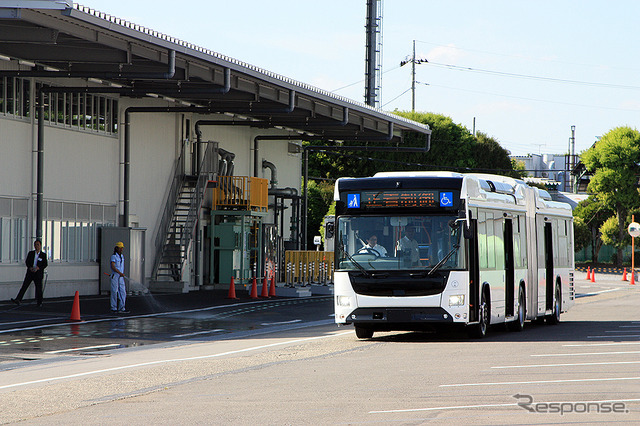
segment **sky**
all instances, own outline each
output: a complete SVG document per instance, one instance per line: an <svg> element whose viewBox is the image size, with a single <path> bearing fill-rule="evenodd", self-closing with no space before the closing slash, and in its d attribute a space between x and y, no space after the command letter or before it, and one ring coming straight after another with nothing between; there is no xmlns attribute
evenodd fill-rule
<svg viewBox="0 0 640 426"><path fill-rule="evenodd" d="M400 67L400 62L411 54L414 39L417 57L429 61L416 65L416 111L443 114L472 131L476 129L493 137L514 155L567 153L570 147L571 127L575 125L575 151L578 155L593 144L598 137L619 126L637 127L640 120L640 56L638 51L640 0L601 1L581 0L448 0L383 0L381 108L386 111L411 111L411 64ZM297 80L364 103L365 37L366 0L201 0L81 0L81 4Z"/></svg>

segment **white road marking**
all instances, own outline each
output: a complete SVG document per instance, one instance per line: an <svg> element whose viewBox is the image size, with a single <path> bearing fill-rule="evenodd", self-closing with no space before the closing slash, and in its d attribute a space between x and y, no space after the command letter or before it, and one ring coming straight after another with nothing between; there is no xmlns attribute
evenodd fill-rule
<svg viewBox="0 0 640 426"><path fill-rule="evenodd" d="M174 338L179 338L183 337L199 335L212 333L225 331L223 330L225 329L212 329L214 330L209 330L197 332L183 334L171 336Z"/></svg>
<svg viewBox="0 0 640 426"><path fill-rule="evenodd" d="M102 349L112 347L117 347L121 345L119 344L105 344L107 345L89 346L90 347L75 348L60 350L54 351L50 351L44 352L48 354L53 354L70 352L87 350L96 349Z"/></svg>
<svg viewBox="0 0 640 426"><path fill-rule="evenodd" d="M509 403L507 404L489 404L475 405L453 406L434 407L428 408L406 409L385 410L375 411L369 411L369 414L399 413L406 412L434 411L447 410L463 409L474 408L499 407L504 407L517 406L517 403Z"/></svg>
<svg viewBox="0 0 640 426"><path fill-rule="evenodd" d="M305 342L347 335L352 335L354 331L348 331L339 333L284 341L241 349L208 355L160 360L134 364L130 364L117 367L90 371L63 376L46 378L24 382L11 384L0 386L0 390L41 383L58 381L73 378L89 376L103 373L123 370L141 367L179 362L204 359L208 359L249 352L280 346Z"/></svg>
<svg viewBox="0 0 640 426"><path fill-rule="evenodd" d="M500 366L492 366L491 369L500 369L523 368L529 368L550 367L573 366L579 366L602 365L627 364L640 364L640 361L621 361L617 362L599 362L577 363L548 364L526 365Z"/></svg>
<svg viewBox="0 0 640 426"><path fill-rule="evenodd" d="M449 384L439 385L439 387L462 387L481 386L504 385L536 384L570 383L581 382L593 382L616 381L623 381L640 380L640 377L620 377L618 378L596 378L574 379L545 380L535 381L525 381L503 382L466 383L460 384Z"/></svg>
<svg viewBox="0 0 640 426"><path fill-rule="evenodd" d="M609 346L630 345L640 345L640 342L617 342L613 343L601 343L579 344L565 344L562 346L571 347L582 347L603 346Z"/></svg>
<svg viewBox="0 0 640 426"><path fill-rule="evenodd" d="M303 320L297 319L293 320L287 321L278 322L264 323L260 324L263 326L278 325L288 324L300 322Z"/></svg>
<svg viewBox="0 0 640 426"><path fill-rule="evenodd" d="M506 404L488 404L474 405L452 406L433 407L427 408L405 409L388 410L370 411L369 414L378 414L395 413L410 412L433 411L456 410L461 409L476 408L499 407L517 406L517 403L510 403ZM582 401L570 401L574 403L593 404L603 403L622 402L638 402L640 399L617 399L615 400Z"/></svg>
<svg viewBox="0 0 640 426"><path fill-rule="evenodd" d="M579 356L602 355L608 355L631 354L636 354L640 353L640 351L622 351L620 352L607 352L585 353L570 353L548 354L532 354L529 356L536 357L551 357L572 356Z"/></svg>
<svg viewBox="0 0 640 426"><path fill-rule="evenodd" d="M604 293L616 291L620 290L620 288L612 288L612 289L597 291L586 293L584 293L578 294L582 297L586 296L590 296Z"/></svg>
<svg viewBox="0 0 640 426"><path fill-rule="evenodd" d="M598 336L587 336L587 338L595 339L598 338L610 338L613 336L609 335L602 335ZM633 334L629 335L622 335L616 337L640 337L640 334Z"/></svg>

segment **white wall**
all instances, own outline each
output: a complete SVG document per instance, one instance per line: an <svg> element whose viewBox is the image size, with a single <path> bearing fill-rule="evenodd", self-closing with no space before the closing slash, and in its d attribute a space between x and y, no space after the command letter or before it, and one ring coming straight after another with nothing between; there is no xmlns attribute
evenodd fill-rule
<svg viewBox="0 0 640 426"><path fill-rule="evenodd" d="M168 102L155 99L136 100L119 99L119 133L114 136L45 124L44 200L117 205L118 216L122 213L124 122L124 110L130 106L174 106ZM191 126L191 142L195 142L195 124L198 119L211 119L215 117L178 113L132 113L131 117L130 176L130 220L146 230L146 278L151 275L155 252L154 241L173 173L174 165L181 149L184 119L189 119ZM35 205L34 183L36 174L33 149L37 133L37 123L32 119L17 119L0 116L0 183L0 197L31 198L31 205ZM253 175L253 139L259 135L279 135L287 133L280 130L253 129L248 127L220 127L202 126L203 140L217 141L220 147L235 153L235 176L249 176ZM96 263L70 263L50 262L47 297L72 296L77 289L82 294L96 294L98 286L98 267ZM301 176L301 154L288 154L288 141L260 141L259 146L259 176L270 179L270 171L261 167L262 158L272 162L277 168L278 188L291 187L300 190ZM0 265L0 300L15 297L24 276L24 264ZM288 208L285 219L285 238L289 237L288 225L292 211ZM29 223L33 223L35 211L30 211ZM34 235L29 235L29 249ZM274 220L272 213L266 222Z"/></svg>
<svg viewBox="0 0 640 426"><path fill-rule="evenodd" d="M0 156L0 196L27 197L31 195L32 187L32 131L30 121L12 118L0 115L0 149L2 153Z"/></svg>

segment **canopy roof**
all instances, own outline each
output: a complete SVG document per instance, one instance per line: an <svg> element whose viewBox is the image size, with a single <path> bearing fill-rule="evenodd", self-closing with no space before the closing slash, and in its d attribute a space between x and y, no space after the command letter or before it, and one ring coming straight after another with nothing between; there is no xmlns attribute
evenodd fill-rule
<svg viewBox="0 0 640 426"><path fill-rule="evenodd" d="M398 144L406 132L414 132L428 136L431 132L428 126L399 117L215 52L80 5L72 5L64 1L23 0L5 2L0 8L0 55L19 64L20 71L1 71L2 76L35 77L50 80L52 85L65 86L71 84L64 79L84 79L83 85L129 97L158 97L176 101L179 105L210 108L211 112L226 113L239 121L250 120L258 127L271 128L276 127L294 130L308 137L330 140L386 141Z"/></svg>

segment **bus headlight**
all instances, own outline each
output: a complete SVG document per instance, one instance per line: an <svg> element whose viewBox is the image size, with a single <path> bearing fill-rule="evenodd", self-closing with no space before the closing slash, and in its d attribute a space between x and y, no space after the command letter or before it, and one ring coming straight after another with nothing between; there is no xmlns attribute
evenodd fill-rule
<svg viewBox="0 0 640 426"><path fill-rule="evenodd" d="M351 305L349 296L342 296L338 295L337 297L336 295L336 302L337 306L346 307L350 307Z"/></svg>
<svg viewBox="0 0 640 426"><path fill-rule="evenodd" d="M465 296L461 294L462 295L450 295L449 298L449 306L463 306L464 302Z"/></svg>

